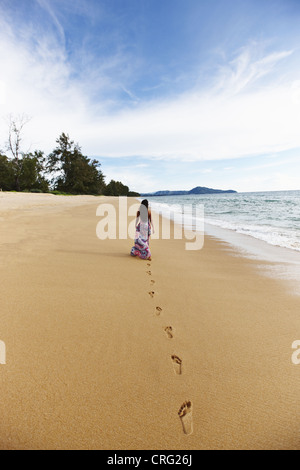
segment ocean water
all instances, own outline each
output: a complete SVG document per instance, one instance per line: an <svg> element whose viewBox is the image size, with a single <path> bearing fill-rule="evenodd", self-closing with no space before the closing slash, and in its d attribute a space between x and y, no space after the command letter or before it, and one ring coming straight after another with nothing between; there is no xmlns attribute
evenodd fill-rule
<svg viewBox="0 0 300 470"><path fill-rule="evenodd" d="M153 209L167 215L171 209L175 214L174 219L178 221L185 207L185 211L195 212L196 205L204 205L204 219L206 228L218 227L228 233L236 233L260 240L270 245L300 252L300 191L288 191L284 192L269 192L203 195L150 197L149 201Z"/></svg>

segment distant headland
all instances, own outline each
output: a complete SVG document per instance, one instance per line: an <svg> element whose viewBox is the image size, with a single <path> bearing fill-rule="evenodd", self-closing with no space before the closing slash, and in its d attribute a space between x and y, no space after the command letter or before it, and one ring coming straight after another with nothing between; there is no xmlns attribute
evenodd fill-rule
<svg viewBox="0 0 300 470"><path fill-rule="evenodd" d="M142 197L161 196L174 196L191 195L195 195L216 194L237 193L237 191L231 190L222 190L203 187L198 186L193 189L189 191L159 191L152 193L147 193L141 194Z"/></svg>

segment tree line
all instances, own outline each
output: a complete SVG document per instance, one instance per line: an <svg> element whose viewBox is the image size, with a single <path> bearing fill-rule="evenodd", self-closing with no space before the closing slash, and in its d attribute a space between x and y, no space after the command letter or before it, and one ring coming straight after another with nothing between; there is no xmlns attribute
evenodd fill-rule
<svg viewBox="0 0 300 470"><path fill-rule="evenodd" d="M0 188L4 191L19 191L43 193L51 192L55 194L86 195L127 196L139 196L139 194L131 191L127 186L118 181L111 180L109 184L105 184L105 177L100 169L101 165L98 160L92 160L83 154L79 145L74 143L67 134L62 133L56 141L57 147L47 156L40 150L25 153L21 151L22 133L24 127L29 119L23 116L17 119L11 117L9 121L8 141L6 147L6 152L0 151Z"/></svg>

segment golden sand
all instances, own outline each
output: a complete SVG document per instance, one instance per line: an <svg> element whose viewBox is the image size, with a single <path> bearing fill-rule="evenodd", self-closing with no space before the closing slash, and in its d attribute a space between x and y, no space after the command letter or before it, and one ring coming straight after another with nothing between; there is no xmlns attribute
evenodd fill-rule
<svg viewBox="0 0 300 470"><path fill-rule="evenodd" d="M227 245L207 237L202 251L184 251L184 240L155 240L151 241L152 263L129 257L132 240L99 240L96 236L96 210L102 199L90 197L65 197L0 193L0 340L6 344L6 365L0 365L1 398L0 403L0 449L186 449L300 449L299 418L300 366L292 365L292 343L300 337L300 299L289 294L285 285L260 273L255 262L235 256ZM117 205L117 199L111 198L104 201Z"/></svg>

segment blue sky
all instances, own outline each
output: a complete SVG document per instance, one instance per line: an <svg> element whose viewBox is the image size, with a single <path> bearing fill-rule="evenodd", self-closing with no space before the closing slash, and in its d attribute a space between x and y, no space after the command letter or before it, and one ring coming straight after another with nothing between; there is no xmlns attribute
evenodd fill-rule
<svg viewBox="0 0 300 470"><path fill-rule="evenodd" d="M0 0L0 117L24 113L32 117L24 136L24 150L42 149L47 153L54 149L56 139L63 131L82 146L85 155L99 159L107 179L120 179L132 189L143 192L164 189L190 189L198 185L243 191L300 189L300 1L295 0ZM6 135L5 119L0 119L0 146L4 146Z"/></svg>

